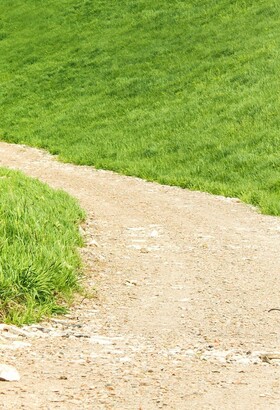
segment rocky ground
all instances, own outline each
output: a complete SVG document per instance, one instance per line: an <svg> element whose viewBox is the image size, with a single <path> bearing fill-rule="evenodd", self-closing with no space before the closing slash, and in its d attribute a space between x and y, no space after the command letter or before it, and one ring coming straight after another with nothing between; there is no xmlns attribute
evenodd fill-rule
<svg viewBox="0 0 280 410"><path fill-rule="evenodd" d="M280 308L280 218L264 216L236 200L164 186L91 168L60 163L48 154L35 149L0 143L0 165L18 169L57 188L62 188L77 198L89 215L82 229L87 245L81 252L84 260L87 285L94 297L90 299L79 297L68 315L21 329L0 325L0 363L16 367L21 377L20 381L0 383L0 407L4 409L133 409L137 410L170 409L280 409L280 310L270 310Z"/></svg>

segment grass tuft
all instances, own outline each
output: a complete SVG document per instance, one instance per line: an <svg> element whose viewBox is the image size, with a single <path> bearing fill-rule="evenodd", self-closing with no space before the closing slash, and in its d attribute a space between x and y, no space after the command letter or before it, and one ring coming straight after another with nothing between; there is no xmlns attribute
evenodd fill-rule
<svg viewBox="0 0 280 410"><path fill-rule="evenodd" d="M76 247L83 245L78 229L78 223L84 218L84 214L79 207L76 201L62 191L56 191L36 180L26 177L21 173L0 168L0 194L1 198L0 207L0 321L17 324L30 323L52 314L65 312L74 292L80 289L80 258Z"/></svg>

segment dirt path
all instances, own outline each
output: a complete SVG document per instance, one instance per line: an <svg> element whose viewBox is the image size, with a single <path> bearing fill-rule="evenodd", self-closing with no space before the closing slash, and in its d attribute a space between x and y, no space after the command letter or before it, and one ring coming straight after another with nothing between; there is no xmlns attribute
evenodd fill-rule
<svg viewBox="0 0 280 410"><path fill-rule="evenodd" d="M89 244L83 251L89 285L97 289L98 299L80 301L67 317L27 328L27 335L13 336L11 332L2 332L2 344L0 362L15 365L22 375L21 382L0 384L0 407L4 409L133 409L137 410L170 409L280 409L280 360L262 356L262 353L280 353L280 311L267 311L272 308L280 308L280 218L263 216L238 201L151 183L140 180L90 168L59 163L49 155L38 150L0 143L0 165L18 169L57 188L62 188L77 198L88 214L85 232Z"/></svg>

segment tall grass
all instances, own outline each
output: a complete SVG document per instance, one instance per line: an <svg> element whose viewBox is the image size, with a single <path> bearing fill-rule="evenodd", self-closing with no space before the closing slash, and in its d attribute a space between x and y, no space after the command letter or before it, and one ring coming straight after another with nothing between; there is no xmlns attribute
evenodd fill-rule
<svg viewBox="0 0 280 410"><path fill-rule="evenodd" d="M160 182L232 196L239 196L242 200L259 206L263 212L280 215L279 128L280 4L274 0L196 0L180 1L158 0L120 1L86 0L15 0L0 2L0 116L0 139L43 147L59 155L62 160L106 168Z"/></svg>
<svg viewBox="0 0 280 410"><path fill-rule="evenodd" d="M62 191L55 191L38 181L26 177L19 173L0 168L0 310L0 322L12 322L17 324L35 322L44 316L64 312L71 299L73 292L78 290L80 286L79 279L80 259L76 248L83 244L76 225L81 221L84 215L75 200Z"/></svg>

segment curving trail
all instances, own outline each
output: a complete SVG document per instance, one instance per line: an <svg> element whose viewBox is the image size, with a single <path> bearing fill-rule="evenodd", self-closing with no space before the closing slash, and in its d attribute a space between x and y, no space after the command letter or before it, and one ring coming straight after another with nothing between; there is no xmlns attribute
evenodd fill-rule
<svg viewBox="0 0 280 410"><path fill-rule="evenodd" d="M36 149L0 143L0 166L18 169L57 188L61 188L77 198L88 215L84 228L88 246L82 250L89 286L96 287L98 297L90 300L80 300L66 317L25 328L26 334L14 336L13 343L5 343L5 334L1 333L0 362L15 365L23 377L20 382L0 385L2 409L114 409L118 410L191 409L280 409L280 339L279 335L280 313L276 310L268 312L270 308L280 308L280 219L261 215L253 209L235 200L161 185L92 168L60 163L51 155Z"/></svg>

